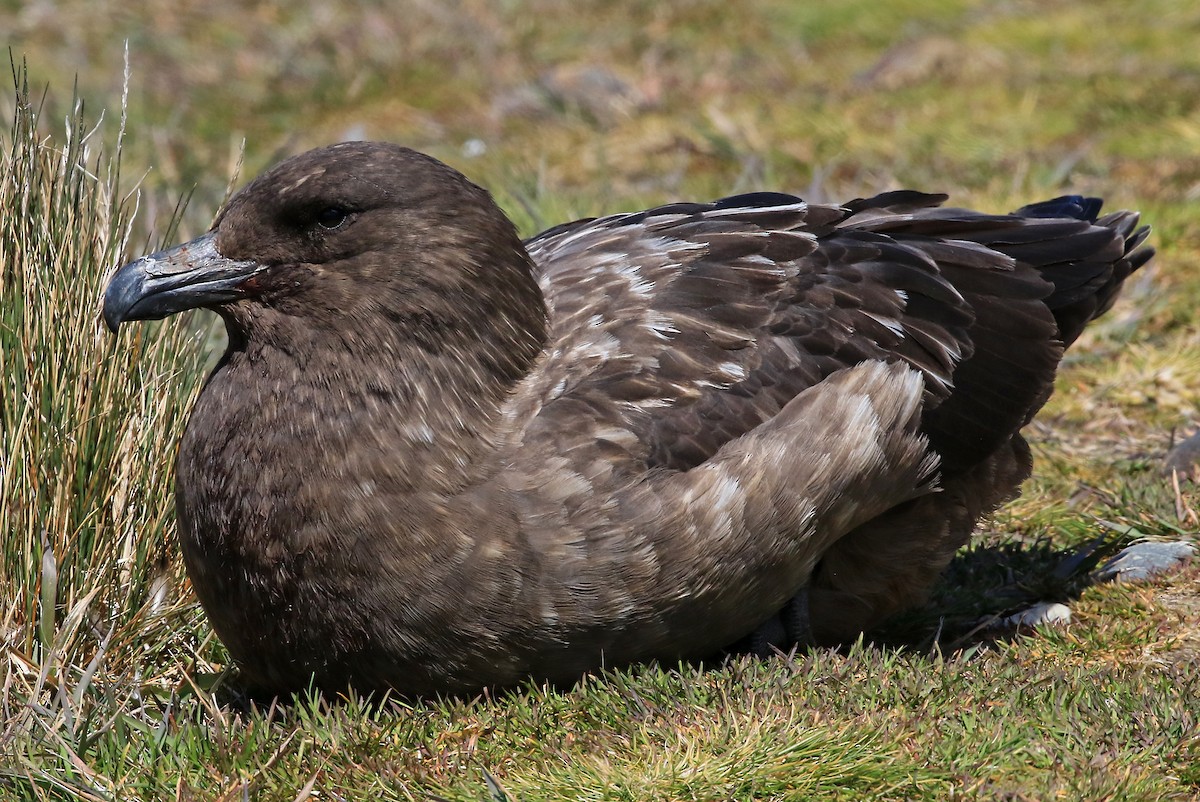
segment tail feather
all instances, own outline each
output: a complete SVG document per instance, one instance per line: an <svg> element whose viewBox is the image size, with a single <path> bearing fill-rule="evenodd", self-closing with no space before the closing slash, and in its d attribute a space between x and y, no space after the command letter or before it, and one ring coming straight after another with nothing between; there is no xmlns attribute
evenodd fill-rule
<svg viewBox="0 0 1200 802"><path fill-rule="evenodd" d="M1077 195L1065 195L1049 200L1029 204L1013 212L1014 216L1032 218L1063 218L1095 222L1103 203L1102 198L1088 197Z"/></svg>
<svg viewBox="0 0 1200 802"><path fill-rule="evenodd" d="M1120 211L1100 217L1101 199L1072 195L1028 205L1016 211L1014 215L1027 218L1073 220L1091 224L1076 233L1055 239L1050 238L1011 244L996 242L993 247L1035 267L1055 288L1044 301L1054 316L1064 345L1070 345L1090 322L1110 309L1119 294L1123 282L1153 256L1154 249L1144 244L1151 228L1140 225L1138 212ZM1042 229L1042 225L1027 227L1030 231Z"/></svg>

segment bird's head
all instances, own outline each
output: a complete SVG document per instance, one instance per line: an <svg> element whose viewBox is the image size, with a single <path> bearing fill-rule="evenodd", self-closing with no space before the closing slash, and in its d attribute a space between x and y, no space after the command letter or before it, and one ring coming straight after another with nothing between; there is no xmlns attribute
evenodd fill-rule
<svg viewBox="0 0 1200 802"><path fill-rule="evenodd" d="M120 268L110 280L102 303L105 323L114 331L125 321L155 319L192 308L210 308L221 314L232 333L249 338L285 320L288 328L366 332L374 328L432 327L437 332L465 325L484 326L489 319L501 321L505 329L532 329L539 339L544 333L544 307L528 257L514 229L487 192L438 160L393 144L354 142L323 147L289 159L260 176L232 198L209 232L193 241L140 258Z"/></svg>

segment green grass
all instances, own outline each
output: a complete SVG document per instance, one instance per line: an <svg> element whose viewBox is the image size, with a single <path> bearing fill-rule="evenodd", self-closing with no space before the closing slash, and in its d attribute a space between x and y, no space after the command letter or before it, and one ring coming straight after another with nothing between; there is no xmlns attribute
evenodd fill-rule
<svg viewBox="0 0 1200 802"><path fill-rule="evenodd" d="M0 144L0 800L419 799L1200 799L1200 567L1137 586L1090 584L1070 568L1072 555L1108 531L1114 546L1139 537L1196 539L1200 493L1159 473L1164 451L1200 419L1200 50L1200 9L1184 0L830 3L623 0L584 6L551 1L304 5L219 0L149 3L136 16L115 0L49 4L0 3L0 23L17 58L12 127ZM113 339L97 319L104 274L123 259L207 228L243 155L250 176L283 154L339 138L348 131L404 142L443 158L491 188L526 233L574 217L768 187L834 200L900 186L953 193L954 202L998 211L1069 190L1105 195L1113 206L1142 208L1160 255L1111 313L1072 349L1050 403L1029 430L1038 465L1022 497L999 512L955 562L931 601L850 650L713 666L644 667L588 678L574 688L528 688L502 697L410 703L305 698L265 708L239 698L234 673L190 593L173 540L171 473L174 448L213 346L206 318L136 327ZM1073 623L1014 635L980 625L1039 599L1069 602ZM586 88L598 70L609 88Z"/></svg>

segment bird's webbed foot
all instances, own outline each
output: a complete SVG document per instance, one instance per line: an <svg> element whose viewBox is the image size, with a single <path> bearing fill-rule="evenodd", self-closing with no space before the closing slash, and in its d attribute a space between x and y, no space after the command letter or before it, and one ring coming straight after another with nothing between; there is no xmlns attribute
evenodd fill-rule
<svg viewBox="0 0 1200 802"><path fill-rule="evenodd" d="M761 657L767 657L780 652L786 652L796 647L807 648L816 645L811 625L808 588L804 587L784 605L784 607L761 624L739 644L742 648L734 650L751 654Z"/></svg>

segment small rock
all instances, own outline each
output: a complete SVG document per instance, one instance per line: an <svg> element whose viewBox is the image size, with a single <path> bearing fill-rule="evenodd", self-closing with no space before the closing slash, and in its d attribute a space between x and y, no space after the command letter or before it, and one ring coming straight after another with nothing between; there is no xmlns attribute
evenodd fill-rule
<svg viewBox="0 0 1200 802"><path fill-rule="evenodd" d="M1031 628L1041 625L1064 626L1070 623L1072 615L1069 607L1061 603L1042 602L1027 609L1006 617L998 622L998 626L1004 628Z"/></svg>
<svg viewBox="0 0 1200 802"><path fill-rule="evenodd" d="M487 152L487 144L481 138L470 138L464 142L461 148L462 155L467 158L476 158L481 156Z"/></svg>
<svg viewBox="0 0 1200 802"><path fill-rule="evenodd" d="M1096 573L1096 578L1102 581L1141 581L1186 564L1196 556L1196 547L1188 541L1174 542L1146 542L1134 544L1124 549L1102 566Z"/></svg>

